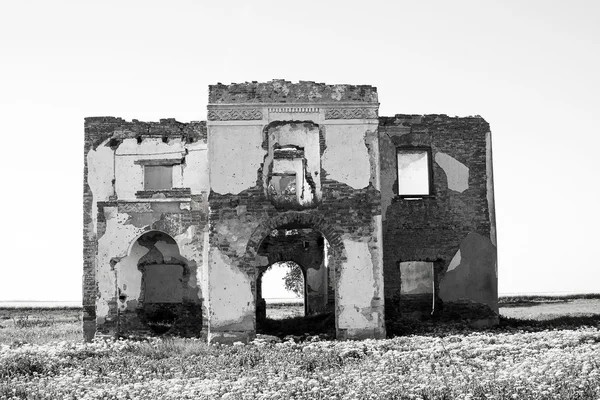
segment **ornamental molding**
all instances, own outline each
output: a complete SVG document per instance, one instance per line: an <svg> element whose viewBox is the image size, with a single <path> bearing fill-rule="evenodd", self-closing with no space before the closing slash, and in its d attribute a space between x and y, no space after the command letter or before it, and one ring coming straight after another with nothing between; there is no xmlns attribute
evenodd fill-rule
<svg viewBox="0 0 600 400"><path fill-rule="evenodd" d="M254 108L250 109L228 109L208 110L208 121L219 121L242 120L259 120L263 119L263 114L259 109Z"/></svg>
<svg viewBox="0 0 600 400"><path fill-rule="evenodd" d="M147 203L122 203L118 205L118 209L119 213L128 213L135 212L139 213L152 212L152 209L150 204L146 202Z"/></svg>
<svg viewBox="0 0 600 400"><path fill-rule="evenodd" d="M325 119L378 119L378 113L376 108L333 108L325 110Z"/></svg>
<svg viewBox="0 0 600 400"><path fill-rule="evenodd" d="M272 107L267 109L271 113L319 113L320 109L316 107Z"/></svg>

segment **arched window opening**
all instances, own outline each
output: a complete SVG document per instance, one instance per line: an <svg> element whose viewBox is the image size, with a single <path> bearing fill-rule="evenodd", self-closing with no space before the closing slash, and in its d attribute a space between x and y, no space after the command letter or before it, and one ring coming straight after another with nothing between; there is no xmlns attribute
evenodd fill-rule
<svg viewBox="0 0 600 400"><path fill-rule="evenodd" d="M129 254L116 265L118 295L119 325L122 333L142 333L191 335L194 333L188 327L202 323L201 302L198 291L190 282L194 265L181 255L177 242L169 234L154 230L145 233L132 243Z"/></svg>

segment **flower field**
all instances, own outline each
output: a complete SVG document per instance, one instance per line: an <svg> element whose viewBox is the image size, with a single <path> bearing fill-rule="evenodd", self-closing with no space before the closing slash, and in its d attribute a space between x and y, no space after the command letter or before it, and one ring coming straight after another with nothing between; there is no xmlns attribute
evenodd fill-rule
<svg viewBox="0 0 600 400"><path fill-rule="evenodd" d="M600 327L581 327L576 329L533 331L514 329L495 331L413 335L384 340L349 341L322 341L317 338L301 343L276 341L269 337L261 338L248 345L221 346L209 345L195 339L166 339L102 341L87 344L74 342L53 342L45 344L0 344L0 399L360 399L600 399Z"/></svg>

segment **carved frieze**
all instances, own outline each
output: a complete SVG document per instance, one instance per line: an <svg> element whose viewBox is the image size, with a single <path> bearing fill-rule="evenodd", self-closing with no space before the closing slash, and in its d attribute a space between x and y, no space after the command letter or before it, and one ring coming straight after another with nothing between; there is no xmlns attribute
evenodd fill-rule
<svg viewBox="0 0 600 400"><path fill-rule="evenodd" d="M378 118L377 109L373 108L334 108L330 109L325 109L325 119L374 119Z"/></svg>
<svg viewBox="0 0 600 400"><path fill-rule="evenodd" d="M120 203L118 206L118 211L121 213L126 213L135 212L137 213L152 212L151 206L149 203L145 202L143 203Z"/></svg>
<svg viewBox="0 0 600 400"><path fill-rule="evenodd" d="M261 120L263 116L262 112L258 109L219 109L215 110L208 110L208 120L213 121L245 120Z"/></svg>

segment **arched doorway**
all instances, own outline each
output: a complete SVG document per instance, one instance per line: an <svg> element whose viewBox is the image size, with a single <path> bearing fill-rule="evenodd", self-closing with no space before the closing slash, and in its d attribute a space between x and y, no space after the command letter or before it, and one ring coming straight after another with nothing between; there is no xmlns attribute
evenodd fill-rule
<svg viewBox="0 0 600 400"><path fill-rule="evenodd" d="M201 326L202 315L201 308L201 300L195 287L195 278L191 273L188 260L181 255L177 242L169 235L161 231L153 230L143 234L132 243L128 256L124 258L115 266L119 299L119 333L139 333L160 335L166 333L190 336L195 334L189 327Z"/></svg>
<svg viewBox="0 0 600 400"><path fill-rule="evenodd" d="M338 242L337 252L333 252L325 236L318 228L327 229L327 226L321 226L309 215L301 213L288 213L288 220L283 220L281 225L273 227L262 239L257 247L257 256L268 261L263 266L257 266L255 274L256 280L256 325L258 333L281 334L324 333L335 336L335 288L336 280L335 265L339 265L342 259L341 241ZM300 266L302 279L305 283L303 295L305 310L304 317L278 319L275 323L267 314L268 305L264 298L262 281L263 276L270 266L282 262L292 262ZM334 234L329 235L336 238Z"/></svg>

